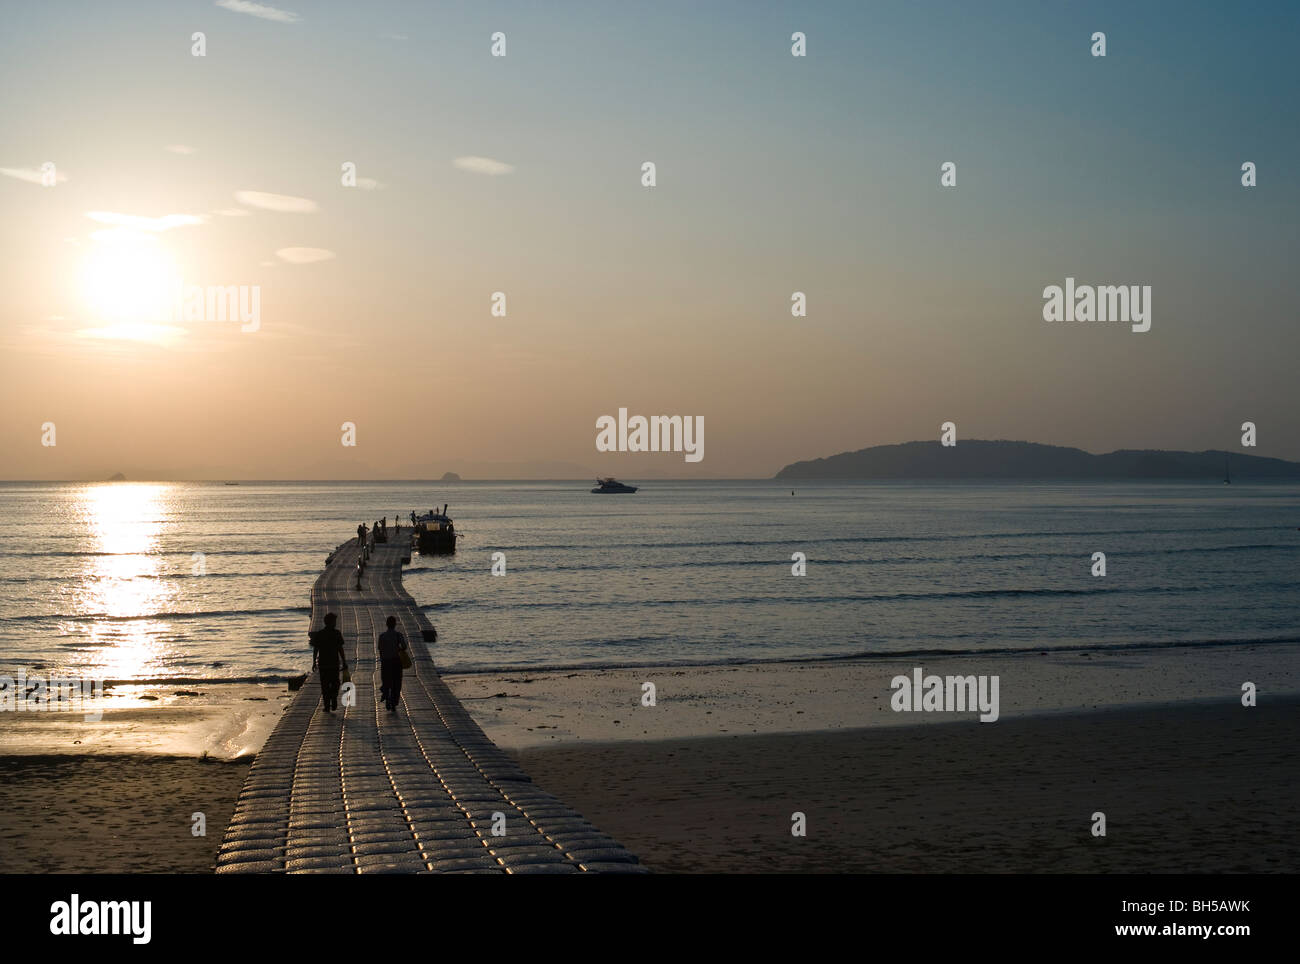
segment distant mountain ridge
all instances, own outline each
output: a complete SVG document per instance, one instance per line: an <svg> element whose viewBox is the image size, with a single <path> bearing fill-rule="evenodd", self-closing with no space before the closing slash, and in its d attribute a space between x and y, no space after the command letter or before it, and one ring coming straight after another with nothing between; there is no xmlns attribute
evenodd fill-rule
<svg viewBox="0 0 1300 964"><path fill-rule="evenodd" d="M1300 479L1300 463L1218 450L1198 452L1151 450L1120 450L1100 455L1073 448L1019 441L961 440L949 448L934 440L876 446L785 466L776 474L775 479L1014 479L1037 480L1153 479L1185 479L1222 480L1227 465L1234 480Z"/></svg>

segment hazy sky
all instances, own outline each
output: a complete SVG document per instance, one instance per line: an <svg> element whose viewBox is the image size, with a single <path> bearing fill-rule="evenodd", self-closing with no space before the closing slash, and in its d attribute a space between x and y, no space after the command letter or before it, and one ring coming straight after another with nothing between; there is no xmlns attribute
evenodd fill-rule
<svg viewBox="0 0 1300 964"><path fill-rule="evenodd" d="M935 437L948 419L961 437L1026 439L1089 448L1235 448L1243 420L1258 424L1258 454L1300 459L1296 296L1299 8L1295 4L1109 3L298 3L63 3L6 4L0 50L0 478L349 478L492 472L490 463L560 462L631 478L768 476L788 462L884 443ZM618 411L705 417L705 456L597 454L595 420ZM1044 286L1077 283L1151 285L1152 328L1042 320ZM143 289L171 291L170 277L189 285L258 287L260 324L140 318ZM807 293L808 317L790 316L793 291ZM807 34L807 57L791 57L792 32ZM957 164L957 186L940 186L942 162ZM1106 32L1107 57L1090 56L1093 32ZM657 186L642 187L642 162L657 164ZM1258 187L1241 186L1245 161L1257 164ZM356 423L356 448L341 445L343 421ZM507 317L490 314L494 291L506 293ZM341 185L343 163L355 163L358 187ZM506 34L506 57L491 56L493 32ZM206 56L193 56L193 32L205 33ZM55 423L57 445L41 445L45 422Z"/></svg>

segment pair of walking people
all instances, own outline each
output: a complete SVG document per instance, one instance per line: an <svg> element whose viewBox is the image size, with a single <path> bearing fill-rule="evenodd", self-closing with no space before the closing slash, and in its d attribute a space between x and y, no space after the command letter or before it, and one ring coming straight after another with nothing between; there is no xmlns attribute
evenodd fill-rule
<svg viewBox="0 0 1300 964"><path fill-rule="evenodd" d="M308 633L313 649L313 670L318 668L324 709L328 712L336 711L341 683L351 679L344 651L345 642L342 634L337 628L337 615L329 612L324 619L325 627ZM400 699L403 668L410 665L409 650L404 636L396 630L396 618L390 615L387 620L387 630L378 636L377 643L381 666L381 696L389 712L395 712Z"/></svg>

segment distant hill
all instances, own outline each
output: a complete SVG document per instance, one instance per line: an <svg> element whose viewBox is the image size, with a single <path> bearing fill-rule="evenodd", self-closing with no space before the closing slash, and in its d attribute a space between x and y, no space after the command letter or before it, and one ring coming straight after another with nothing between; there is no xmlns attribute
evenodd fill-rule
<svg viewBox="0 0 1300 964"><path fill-rule="evenodd" d="M834 456L789 464L776 473L775 479L1014 479L1035 480L1180 479L1222 480L1227 464L1233 480L1300 479L1300 463L1224 451L1193 452L1150 450L1120 450L1098 456L1080 449L1017 441L959 440L955 446L945 447L937 440L877 446Z"/></svg>
<svg viewBox="0 0 1300 964"><path fill-rule="evenodd" d="M443 474L440 481L445 482L459 482L464 480L456 473L449 471Z"/></svg>

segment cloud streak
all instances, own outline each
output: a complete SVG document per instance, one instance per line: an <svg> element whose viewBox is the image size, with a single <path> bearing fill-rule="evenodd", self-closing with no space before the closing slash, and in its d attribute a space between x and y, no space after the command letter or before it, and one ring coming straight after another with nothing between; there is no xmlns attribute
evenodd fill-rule
<svg viewBox="0 0 1300 964"><path fill-rule="evenodd" d="M170 214L161 217L153 218L103 211L86 211L86 216L95 221L132 232L161 232L177 227L204 224L206 219L201 216L192 215Z"/></svg>
<svg viewBox="0 0 1300 964"><path fill-rule="evenodd" d="M298 14L247 0L216 0L216 5L233 12L245 14L262 19L284 23L292 23L302 20Z"/></svg>
<svg viewBox="0 0 1300 964"><path fill-rule="evenodd" d="M316 202L309 199L264 192L242 190L235 192L235 200L242 205L282 213L314 213L320 210Z"/></svg>
<svg viewBox="0 0 1300 964"><path fill-rule="evenodd" d="M453 163L456 167L467 172L494 176L507 174L514 171L513 165L491 158L476 156L465 156L454 159Z"/></svg>
<svg viewBox="0 0 1300 964"><path fill-rule="evenodd" d="M43 184L43 171L27 168L6 168L0 167L0 175L6 176L39 185ZM56 184L67 181L67 176L60 171L56 169L55 176Z"/></svg>

